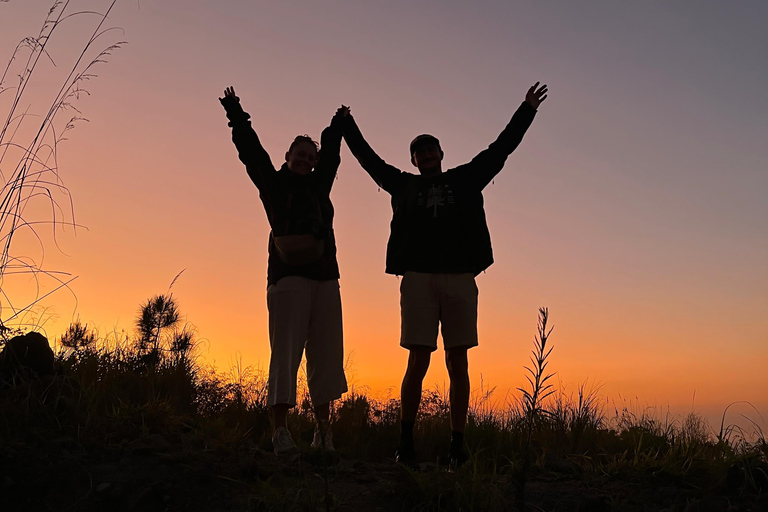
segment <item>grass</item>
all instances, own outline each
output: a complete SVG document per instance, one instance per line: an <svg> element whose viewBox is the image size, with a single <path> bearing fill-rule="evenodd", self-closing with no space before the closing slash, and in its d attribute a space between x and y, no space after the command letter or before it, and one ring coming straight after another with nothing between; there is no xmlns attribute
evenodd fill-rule
<svg viewBox="0 0 768 512"><path fill-rule="evenodd" d="M98 48L114 29L104 27L117 0L112 0L103 13L73 9L70 0L55 0L52 4L38 32L22 39L11 53L6 68L0 68L0 108L4 113L0 121L0 332L10 332L15 328L40 328L44 322L36 311L40 302L51 294L63 289L72 291L69 285L77 278L64 271L48 269L44 264L46 244L58 247L57 234L60 228L80 228L75 219L71 196L63 181L58 162L58 148L78 122L88 121L76 105L81 97L89 95L85 84L96 77L95 70L126 42L121 41ZM57 62L55 47L59 35L73 19L94 17L93 30L83 33L84 41L82 48ZM35 79L43 72L50 82L61 84L49 91L52 98L41 110L32 107L28 94L34 94L39 85ZM19 251L14 240L25 239L32 244ZM12 283L25 292L7 293ZM50 234L41 232L44 225L51 228ZM30 254L30 248L38 246L37 254Z"/></svg>
<svg viewBox="0 0 768 512"><path fill-rule="evenodd" d="M471 405L466 434L471 460L454 474L446 472L440 459L450 440L448 393L437 388L425 390L414 434L421 459L427 463L423 472L411 473L392 464L392 452L399 436L399 401L395 398L376 399L360 391L351 392L334 404L334 441L341 457L327 468L329 492L312 485L321 467L296 469L292 478L277 470L265 476L252 468L272 465L269 416L266 401L266 374L238 364L224 373L198 362L194 330L182 322L175 299L168 293L143 302L134 333L111 333L105 337L75 322L59 340L56 358L60 374L47 380L29 379L0 390L0 451L63 439L87 450L123 450L136 445L184 453L192 457L214 454L214 466L237 459L238 471L221 475L221 481L239 488L239 492L265 510L345 509L355 500L343 495L346 461L360 461L367 472L383 471L404 489L391 498L410 510L536 510L528 504L547 499L540 491L542 482L590 482L590 486L626 484L648 489L667 484L698 498L718 493L742 499L754 499L768 492L768 445L760 429L752 440L737 428L723 426L717 434L695 413L681 419L657 419L647 410L636 412L626 405L608 414L600 405L598 390L580 386L573 395L550 386L546 362L551 350L546 310L541 310L527 387L503 409L489 406L492 390L475 397ZM289 415L289 426L303 452L308 452L314 425L306 389L301 390L300 403ZM620 501L609 502L609 509L621 509ZM618 500L626 488L610 495Z"/></svg>

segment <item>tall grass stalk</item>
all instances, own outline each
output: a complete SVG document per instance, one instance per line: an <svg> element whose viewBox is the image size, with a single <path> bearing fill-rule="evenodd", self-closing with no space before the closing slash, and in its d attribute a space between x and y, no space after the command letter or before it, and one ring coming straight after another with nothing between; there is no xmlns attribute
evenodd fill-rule
<svg viewBox="0 0 768 512"><path fill-rule="evenodd" d="M548 308L542 307L539 311L537 326L537 333L534 338L534 346L531 357L531 365L524 367L527 372L526 377L530 388L517 388L522 394L522 403L525 416L525 424L526 432L523 452L523 459L516 477L518 494L517 500L517 509L524 510L526 506L525 495L526 476L532 458L531 453L531 442L534 429L537 425L548 412L542 405L555 391L550 381L555 373L547 373L548 358L554 347L546 345L554 327L548 327Z"/></svg>
<svg viewBox="0 0 768 512"><path fill-rule="evenodd" d="M52 293L68 287L75 278L65 271L49 270L44 267L45 245L38 230L41 225L52 225L53 244L58 247L57 228L67 226L77 229L72 198L60 175L58 160L58 146L77 122L87 121L74 103L88 93L84 83L95 77L94 69L126 42L110 43L98 52L92 48L115 28L103 27L117 0L113 0L103 13L70 10L70 0L54 2L36 36L25 37L17 44L0 76L0 99L8 99L7 113L0 127L0 334L4 334L13 325L24 325L26 313ZM75 17L96 16L95 26L64 78L51 103L40 117L39 125L30 129L27 141L17 140L27 132L23 127L37 117L23 103L33 79L41 69L42 62L49 61L55 66L50 47L52 41L63 25ZM16 300L10 296L3 285L9 276L32 275L34 284L33 299ZM41 254L38 260L15 252L13 241L23 229L39 244ZM50 211L47 219L29 218L26 213L30 205L40 203ZM52 280L53 289L45 294L41 293L41 279ZM68 117L60 121L62 113Z"/></svg>

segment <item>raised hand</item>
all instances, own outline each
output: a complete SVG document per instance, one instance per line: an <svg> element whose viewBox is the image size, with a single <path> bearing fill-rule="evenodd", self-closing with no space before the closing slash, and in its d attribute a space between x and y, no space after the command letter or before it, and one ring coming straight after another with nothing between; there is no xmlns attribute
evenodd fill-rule
<svg viewBox="0 0 768 512"><path fill-rule="evenodd" d="M350 114L350 107L342 104L340 108L337 109L336 114L337 116L346 117Z"/></svg>
<svg viewBox="0 0 768 512"><path fill-rule="evenodd" d="M540 82L537 82L527 91L525 101L531 105L535 110L547 97L548 90L546 84L539 87Z"/></svg>
<svg viewBox="0 0 768 512"><path fill-rule="evenodd" d="M350 107L346 106L342 104L337 110L331 121L331 126L341 129L345 126L346 120L350 114Z"/></svg>
<svg viewBox="0 0 768 512"><path fill-rule="evenodd" d="M221 102L225 100L225 98L231 98L235 101L239 102L239 97L236 96L234 89L231 85L230 87L225 88L224 93L224 98L219 98Z"/></svg>
<svg viewBox="0 0 768 512"><path fill-rule="evenodd" d="M228 113L241 110L239 97L235 93L234 88L231 86L224 89L224 97L220 98L219 99L222 105Z"/></svg>

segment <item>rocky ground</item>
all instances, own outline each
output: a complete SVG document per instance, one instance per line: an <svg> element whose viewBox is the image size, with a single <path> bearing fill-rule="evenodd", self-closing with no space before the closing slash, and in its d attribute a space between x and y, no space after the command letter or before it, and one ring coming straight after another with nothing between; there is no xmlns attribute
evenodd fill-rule
<svg viewBox="0 0 768 512"><path fill-rule="evenodd" d="M0 444L0 511L23 511L273 511L393 511L512 510L521 497L510 475L476 475L471 463L455 472L433 464L422 464L419 471L411 471L391 461L376 463L350 459L338 455L324 458L315 453L280 458L246 441L237 447L212 447L194 443L174 444L157 435L109 446L89 446L70 439L31 444ZM584 475L569 461L550 460L541 468L529 472L523 499L529 511L673 511L685 512L702 511L757 512L768 511L768 496L757 493L728 493L726 486L708 488L693 483L696 477L683 479L659 470L640 473L618 472L612 475Z"/></svg>

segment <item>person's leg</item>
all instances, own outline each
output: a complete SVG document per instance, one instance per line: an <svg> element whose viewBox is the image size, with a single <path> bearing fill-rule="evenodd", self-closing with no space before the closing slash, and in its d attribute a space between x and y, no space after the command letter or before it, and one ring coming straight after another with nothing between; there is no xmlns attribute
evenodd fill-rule
<svg viewBox="0 0 768 512"><path fill-rule="evenodd" d="M313 410L316 418L317 422L322 425L327 425L330 420L330 410L331 402L315 406Z"/></svg>
<svg viewBox="0 0 768 512"><path fill-rule="evenodd" d="M343 331L341 300L338 280L318 281L314 288L310 323L306 346L308 387L317 423L312 444L313 448L324 448L330 451L334 450L330 425L330 405L332 401L340 398L348 390L344 370Z"/></svg>
<svg viewBox="0 0 768 512"><path fill-rule="evenodd" d="M450 418L451 428L453 432L464 432L466 422L470 392L470 382L468 372L467 347L458 347L446 350L446 366L448 371L450 382L449 401L450 399Z"/></svg>
<svg viewBox="0 0 768 512"><path fill-rule="evenodd" d="M464 432L466 423L470 391L468 368L467 350L478 344L477 325L477 315L478 293L473 274L441 274L438 280L441 311L442 332L446 354L446 365L450 380L450 416L452 433L449 459L451 464L461 465L468 459L464 447Z"/></svg>
<svg viewBox="0 0 768 512"><path fill-rule="evenodd" d="M286 427L287 412L296 404L296 381L309 325L310 299L310 292L307 279L293 276L280 279L276 284L269 287L267 295L267 302L269 313L269 334L271 351L270 358L267 404L271 407L273 422L273 432Z"/></svg>
<svg viewBox="0 0 768 512"><path fill-rule="evenodd" d="M435 274L408 272L401 279L401 336L400 345L409 350L408 364L401 386L401 440L396 455L397 460L407 465L415 465L417 460L413 440L413 431L421 397L423 380L430 363L431 353L436 350L440 311L435 290Z"/></svg>
<svg viewBox="0 0 768 512"><path fill-rule="evenodd" d="M423 380L429 366L432 351L430 347L421 347L415 346L410 349L407 368L401 386L401 436L400 443L396 451L396 461L415 468L417 461L413 434L417 413L421 398Z"/></svg>
<svg viewBox="0 0 768 512"><path fill-rule="evenodd" d="M428 347L413 346L409 351L409 355L407 367L401 386L401 417L402 421L413 422L415 421L421 397L423 380L429 367L432 349Z"/></svg>
<svg viewBox="0 0 768 512"><path fill-rule="evenodd" d="M316 420L316 424L311 445L312 449L323 449L331 452L335 451L332 432L330 422L331 403L323 403L313 407Z"/></svg>
<svg viewBox="0 0 768 512"><path fill-rule="evenodd" d="M307 371L308 389L317 420L326 422L329 418L329 403L339 398L348 390L344 370L343 329L339 284L337 280L316 282L312 299L311 314L306 344Z"/></svg>
<svg viewBox="0 0 768 512"><path fill-rule="evenodd" d="M409 350L408 364L401 386L402 421L415 421L421 397L422 383L430 363L431 352L436 351L440 311L435 288L435 274L408 272L402 278L400 289L401 293L401 336L400 345Z"/></svg>
<svg viewBox="0 0 768 512"><path fill-rule="evenodd" d="M273 405L271 409L273 422L273 431L279 428L287 428L287 416L288 412L291 407L289 404L283 404L277 404Z"/></svg>

